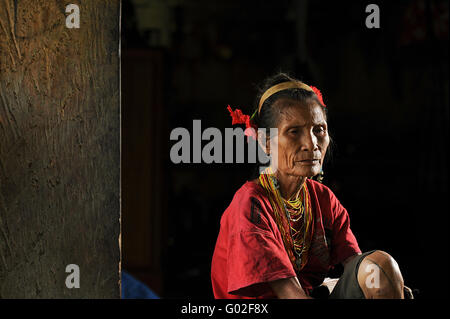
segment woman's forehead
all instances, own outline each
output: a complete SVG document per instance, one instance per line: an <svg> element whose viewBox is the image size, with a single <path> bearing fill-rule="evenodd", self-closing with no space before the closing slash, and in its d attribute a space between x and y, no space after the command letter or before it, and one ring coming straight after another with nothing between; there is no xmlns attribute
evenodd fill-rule
<svg viewBox="0 0 450 319"><path fill-rule="evenodd" d="M275 106L279 108L280 117L279 122L280 125L288 125L295 124L304 125L310 123L321 123L326 122L325 112L323 111L321 106L313 99L309 99L306 101L298 101L290 99L281 99L277 101Z"/></svg>

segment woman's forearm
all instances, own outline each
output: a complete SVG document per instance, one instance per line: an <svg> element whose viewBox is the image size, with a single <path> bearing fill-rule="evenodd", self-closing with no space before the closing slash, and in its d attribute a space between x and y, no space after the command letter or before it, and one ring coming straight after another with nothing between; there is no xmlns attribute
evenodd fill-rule
<svg viewBox="0 0 450 319"><path fill-rule="evenodd" d="M270 287L271 287L275 294L279 299L313 299L307 295L301 286L297 278L298 277L291 277L289 278L281 279L269 282Z"/></svg>

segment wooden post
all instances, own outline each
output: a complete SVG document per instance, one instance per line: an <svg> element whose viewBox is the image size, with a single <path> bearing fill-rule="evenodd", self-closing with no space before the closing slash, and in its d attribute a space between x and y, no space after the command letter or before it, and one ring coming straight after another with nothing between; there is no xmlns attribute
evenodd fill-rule
<svg viewBox="0 0 450 319"><path fill-rule="evenodd" d="M120 82L119 60L120 0L85 1L75 0L0 0L0 298L120 298L120 251L119 247L120 219ZM76 18L66 22L66 17L77 12L65 9L70 3L79 7L79 28L74 27ZM72 263L79 267L79 288L73 287L76 280L74 271L65 268Z"/></svg>

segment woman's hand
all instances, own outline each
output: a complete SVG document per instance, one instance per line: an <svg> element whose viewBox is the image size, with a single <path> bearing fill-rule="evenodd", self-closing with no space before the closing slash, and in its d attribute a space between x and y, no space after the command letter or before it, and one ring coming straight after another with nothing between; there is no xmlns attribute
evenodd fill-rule
<svg viewBox="0 0 450 319"><path fill-rule="evenodd" d="M412 292L411 288L408 287L404 285L404 299L414 299L414 296Z"/></svg>
<svg viewBox="0 0 450 319"><path fill-rule="evenodd" d="M336 285L339 279L340 278L330 278L326 277L321 285L321 286L325 286L328 288L330 295Z"/></svg>

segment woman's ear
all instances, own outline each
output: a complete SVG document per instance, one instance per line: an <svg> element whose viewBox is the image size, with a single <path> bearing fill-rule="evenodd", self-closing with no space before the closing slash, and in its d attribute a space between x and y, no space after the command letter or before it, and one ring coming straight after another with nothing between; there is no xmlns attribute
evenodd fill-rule
<svg viewBox="0 0 450 319"><path fill-rule="evenodd" d="M257 138L259 146L261 147L264 152L268 155L270 154L270 137L266 134L266 130L264 129L258 129L257 134Z"/></svg>

